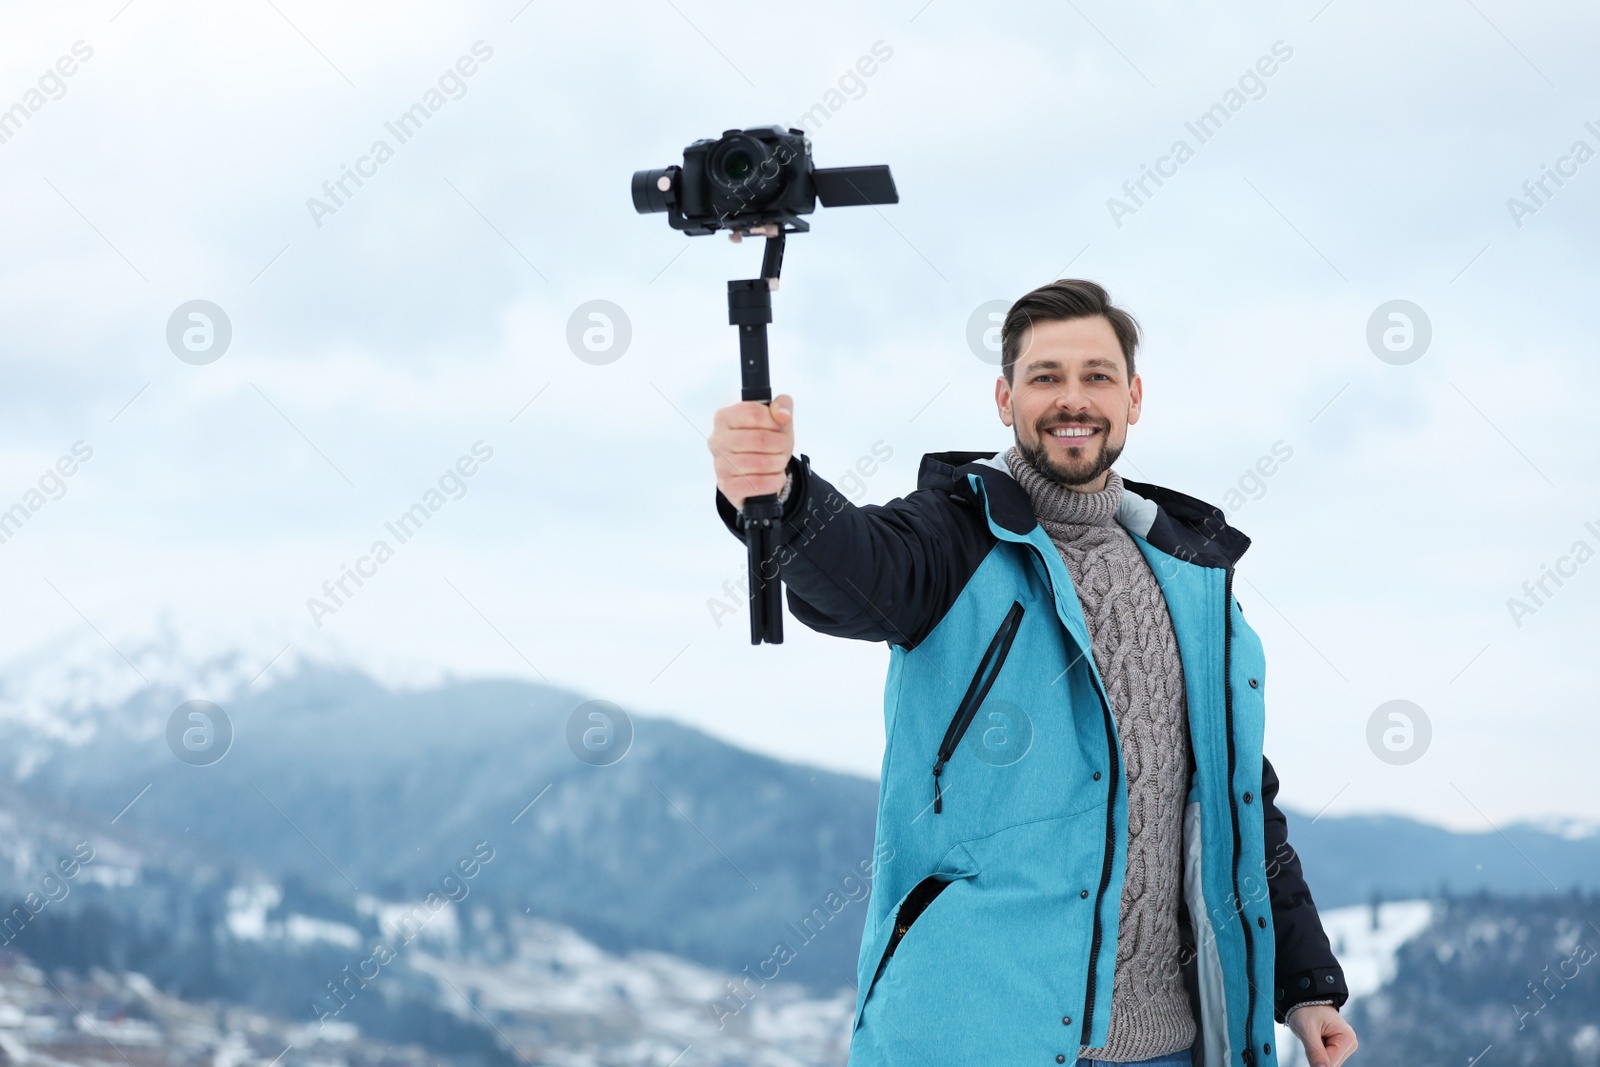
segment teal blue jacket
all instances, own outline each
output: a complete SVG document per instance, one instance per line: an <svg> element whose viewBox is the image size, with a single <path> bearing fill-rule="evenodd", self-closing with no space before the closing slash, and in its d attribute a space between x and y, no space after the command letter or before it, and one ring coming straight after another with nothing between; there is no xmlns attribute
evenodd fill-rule
<svg viewBox="0 0 1600 1067"><path fill-rule="evenodd" d="M1061 1064L1107 1040L1127 837L1127 792L1116 727L1072 580L1025 494L995 453L959 452L924 456L916 492L887 504L857 507L810 469L808 456L793 459L778 563L792 615L818 632L890 644L874 880L859 957L850 1067ZM1250 542L1208 504L1154 485L1128 481L1117 518L1146 558L1163 591L1180 650L1191 739L1190 773L1182 836L1181 953L1162 969L1184 985L1198 1026L1196 1067L1276 1067L1274 1020L1302 1000L1348 996L1275 800L1278 782L1263 754L1265 676L1262 646L1232 594L1233 566ZM719 491L716 503L728 528L742 537L737 513Z"/></svg>

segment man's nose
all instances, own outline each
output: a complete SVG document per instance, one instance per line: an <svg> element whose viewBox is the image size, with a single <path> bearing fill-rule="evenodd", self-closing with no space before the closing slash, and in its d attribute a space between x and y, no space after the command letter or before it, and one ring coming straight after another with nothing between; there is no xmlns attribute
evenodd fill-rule
<svg viewBox="0 0 1600 1067"><path fill-rule="evenodd" d="M1081 384L1074 381L1068 381L1060 386L1055 397L1055 406L1059 410L1075 414L1079 414L1087 412L1089 408L1088 396Z"/></svg>

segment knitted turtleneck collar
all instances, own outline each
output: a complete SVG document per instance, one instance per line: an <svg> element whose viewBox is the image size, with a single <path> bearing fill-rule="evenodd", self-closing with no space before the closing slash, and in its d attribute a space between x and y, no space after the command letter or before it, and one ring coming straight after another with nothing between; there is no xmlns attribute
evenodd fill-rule
<svg viewBox="0 0 1600 1067"><path fill-rule="evenodd" d="M1108 525L1114 522L1124 491L1124 483L1117 471L1109 470L1105 488L1097 492L1080 492L1053 480L1026 459L1013 444L1003 455L1012 475L1030 497L1036 515L1042 523L1060 523L1080 525Z"/></svg>

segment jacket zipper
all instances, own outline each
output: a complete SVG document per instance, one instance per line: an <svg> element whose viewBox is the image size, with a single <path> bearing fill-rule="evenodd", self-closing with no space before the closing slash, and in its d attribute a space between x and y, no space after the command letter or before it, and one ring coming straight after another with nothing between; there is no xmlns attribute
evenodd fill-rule
<svg viewBox="0 0 1600 1067"><path fill-rule="evenodd" d="M1097 965L1103 939L1102 904L1111 879L1115 850L1115 810L1116 786L1120 771L1120 753L1114 740L1114 720L1106 698L1100 687L1095 685L1096 696L1102 707L1103 722L1107 744L1110 773L1107 777L1107 812L1104 856L1101 875L1095 899L1089 973L1087 979L1081 1038L1081 1044L1089 1045L1094 1013ZM1053 602L1055 595L1054 583L1049 575L1048 564L1041 551L1030 543L1030 547L1040 559Z"/></svg>
<svg viewBox="0 0 1600 1067"><path fill-rule="evenodd" d="M940 783L943 767L950 759L976 712L992 687L1009 652L1019 627L1024 611L1023 603L1014 600L1007 614L991 640L948 727L938 750L937 759L932 770L935 788L934 813L942 813L942 794Z"/></svg>
<svg viewBox="0 0 1600 1067"><path fill-rule="evenodd" d="M1096 694L1101 704L1107 739L1111 773L1108 777L1108 796L1105 855L1100 883L1095 902L1095 912L1081 1041L1088 1045L1092 1029L1098 957L1103 936L1101 916L1103 898L1109 884L1114 859L1115 837L1114 813L1116 784L1120 768L1120 754L1110 741L1113 736L1113 718L1105 697L1097 685ZM1224 625L1224 685L1225 725L1228 742L1228 788L1233 837L1233 859L1232 868L1233 896L1244 933L1247 975L1253 975L1253 941L1239 891L1237 861L1242 845L1237 803L1233 788L1233 777L1237 759L1234 740L1231 680L1231 615L1233 568L1230 564L1225 571ZM1248 990L1246 1020L1247 1047L1242 1051L1246 1064L1254 1063L1254 1053L1248 1035L1252 1032L1256 990L1253 981L1247 981ZM1054 598L1055 592L1046 561L1037 547L1030 545L1044 566L1046 581Z"/></svg>
<svg viewBox="0 0 1600 1067"><path fill-rule="evenodd" d="M1102 903L1111 879L1115 848L1115 811L1116 785L1120 771L1120 753L1114 741L1114 719L1105 697L1097 685L1096 691L1102 707L1109 763L1106 835L1103 866L1095 900L1094 920L1090 953L1091 963L1086 985L1086 1000L1083 1016L1081 1043L1089 1046L1092 1028L1096 985L1097 963L1103 937L1102 920Z"/></svg>
<svg viewBox="0 0 1600 1067"><path fill-rule="evenodd" d="M1224 673L1225 725L1228 743L1227 751L1228 793L1233 835L1233 849L1231 866L1233 896L1245 941L1247 987L1246 1046L1241 1057L1247 1065L1256 1062L1252 1043L1254 1005L1256 992L1253 977L1253 938L1248 920L1244 913L1239 887L1238 860L1242 846L1239 816L1234 787L1236 760L1231 679L1231 617L1233 569L1230 564L1225 573L1224 624Z"/></svg>

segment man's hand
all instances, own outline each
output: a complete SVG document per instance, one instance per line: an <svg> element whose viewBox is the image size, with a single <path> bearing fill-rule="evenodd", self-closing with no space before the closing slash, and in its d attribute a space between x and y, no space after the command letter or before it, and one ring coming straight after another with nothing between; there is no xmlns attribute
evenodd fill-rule
<svg viewBox="0 0 1600 1067"><path fill-rule="evenodd" d="M1288 1017L1288 1025L1304 1045L1310 1067L1339 1067L1357 1049L1357 1039L1354 1031L1332 1005L1318 1004L1293 1010Z"/></svg>
<svg viewBox="0 0 1600 1067"><path fill-rule="evenodd" d="M785 471L794 447L792 397L782 393L769 404L756 401L745 401L724 407L715 412L714 427L707 444L713 455L718 490L739 510L748 497L779 493L785 485Z"/></svg>

